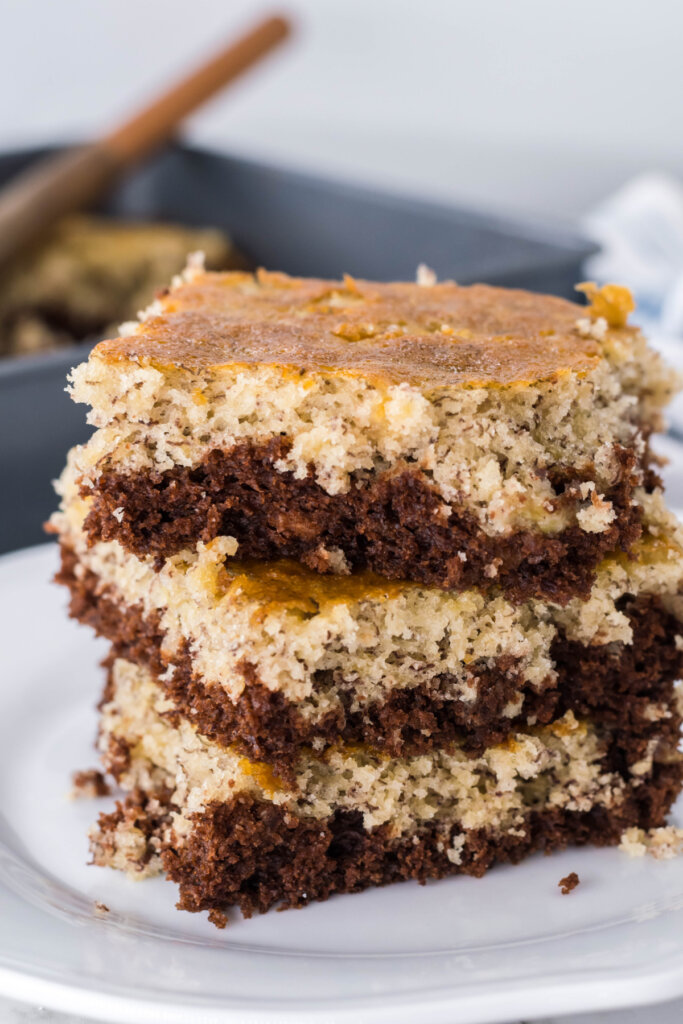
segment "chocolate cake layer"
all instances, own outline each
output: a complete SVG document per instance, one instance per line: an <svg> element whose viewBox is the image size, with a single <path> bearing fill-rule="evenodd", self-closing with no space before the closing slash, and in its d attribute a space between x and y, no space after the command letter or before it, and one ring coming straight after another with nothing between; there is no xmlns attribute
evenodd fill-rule
<svg viewBox="0 0 683 1024"><path fill-rule="evenodd" d="M529 720L544 724L568 710L592 717L645 742L659 727L651 715L654 706L669 702L672 683L683 673L683 653L672 640L682 627L663 607L659 598L646 595L631 600L626 609L633 633L633 645L585 646L558 634L550 649L559 674L554 684L540 691L523 684L511 658L501 659L493 666L472 666L480 694L474 702L447 698L450 680L438 677L429 683L390 692L383 701L353 710L351 688L341 679L328 679L322 672L316 682L325 690L334 685L343 699L338 709L315 721L301 714L296 704L261 684L251 665L242 666L247 682L241 697L235 702L218 686L209 687L194 673L189 643L172 661L164 650L164 635L157 616L146 617L141 607L125 607L99 593L95 574L75 574L76 558L67 548L58 578L71 592L70 614L113 643L113 655L145 665L155 674L178 712L190 717L200 731L221 744L238 744L250 758L268 762L286 776L301 746L313 744L366 743L394 757L425 752L457 742L474 755L499 742ZM521 714L505 714L523 692ZM674 731L679 725L672 718L668 724Z"/></svg>
<svg viewBox="0 0 683 1024"><path fill-rule="evenodd" d="M528 815L522 834L496 834L483 829L469 832L453 858L453 839L436 826L423 828L420 832L396 839L385 826L366 832L359 812L339 812L326 821L297 819L282 808L244 795L227 804L213 804L196 817L190 838L182 844L159 840L160 826L174 806L147 798L141 791L118 804L115 812L101 816L93 847L95 863L108 864L120 840L115 831L136 831L136 853L143 868L158 857L168 878L179 885L179 910L219 912L209 916L221 927L225 922L224 911L237 906L246 918L276 906L297 907L338 894L358 892L368 888L411 879L422 882L459 874L481 877L495 864L516 863L537 850L547 853L575 845L617 845L624 830L637 824L645 829L662 825L681 784L679 765L659 766L653 778L631 792L617 808L596 807L587 812L546 810Z"/></svg>
<svg viewBox="0 0 683 1024"><path fill-rule="evenodd" d="M106 470L80 492L91 501L84 528L91 541L116 540L138 556L152 555L161 558L222 535L236 538L241 558L269 559L292 558L319 572L370 570L386 578L408 580L450 589L465 589L493 579L515 601L539 596L564 604L573 596L587 596L595 576L595 567L607 551L628 551L641 534L642 510L634 500L634 489L644 480L641 459L634 451L615 445L614 458L618 471L602 496L612 509L613 519L601 532L588 532L575 524L554 535L528 529L500 535L486 533L472 512L452 501L447 503L423 472L408 465L373 475L347 492L330 494L320 486L310 465L304 479L278 469L291 449L291 440L279 438L261 444L242 442L229 451L212 450L198 466L174 468L163 473L144 471L128 474ZM547 501L560 509L584 505L581 486L595 477L595 466L586 466L580 474L549 470L546 474L552 490ZM648 472L650 490L657 480Z"/></svg>
<svg viewBox="0 0 683 1024"><path fill-rule="evenodd" d="M494 864L517 863L535 851L548 853L572 845L616 845L624 829L636 821L646 828L662 824L680 785L680 772L675 768L663 768L654 780L635 792L617 809L596 808L588 812L545 811L529 815L523 835L494 835L483 830L467 836L459 853L459 864L448 858L449 845L432 828L407 838L392 839L385 828L366 833L357 813L341 812L321 827L319 822L294 824L270 806L245 802L234 808L222 804L211 808L201 822L189 843L178 848L167 846L161 855L166 876L179 885L179 909L198 911L238 906L245 916L264 912L279 903L286 907L299 907L310 902L404 880L424 881L460 874L481 878Z"/></svg>

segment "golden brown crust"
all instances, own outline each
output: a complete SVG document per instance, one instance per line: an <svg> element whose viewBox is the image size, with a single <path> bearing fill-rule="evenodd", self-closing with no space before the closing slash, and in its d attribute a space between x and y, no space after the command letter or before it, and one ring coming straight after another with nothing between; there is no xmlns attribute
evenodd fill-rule
<svg viewBox="0 0 683 1024"><path fill-rule="evenodd" d="M362 570L351 575L321 575L291 559L281 559L266 562L256 559L226 559L223 564L217 582L226 595L240 595L259 606L258 620L265 619L270 612L280 607L299 611L304 615L314 614L326 606L364 600L381 600L399 596L401 592L413 585L409 582L388 580L373 572Z"/></svg>
<svg viewBox="0 0 683 1024"><path fill-rule="evenodd" d="M549 380L567 372L586 373L601 360L600 344L593 337L581 335L575 323L587 310L560 298L482 285L463 287L451 282L426 287L408 283L375 283L345 278L343 282L297 278L260 271L254 276L244 273L199 273L160 299L160 315L150 315L132 334L99 344L95 350L96 357L107 362L135 360L166 370L175 368L202 373L230 366L274 365L295 372L325 372L365 377L393 385L405 382L418 387L511 385Z"/></svg>

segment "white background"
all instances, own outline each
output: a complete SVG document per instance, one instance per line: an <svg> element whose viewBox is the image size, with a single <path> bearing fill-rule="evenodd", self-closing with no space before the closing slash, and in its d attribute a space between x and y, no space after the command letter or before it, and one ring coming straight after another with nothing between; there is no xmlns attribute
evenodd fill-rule
<svg viewBox="0 0 683 1024"><path fill-rule="evenodd" d="M292 165L424 195L462 199L486 207L572 219L638 170L657 169L683 175L683 4L672 0L395 0L293 0L280 6L298 21L296 37L285 50L194 119L188 133L196 139L235 152L273 158ZM99 133L266 8L262 3L229 0L2 0L0 44L0 147ZM585 1017L585 1024L679 1024L683 1008ZM65 1020L61 1016L0 1001L0 1022Z"/></svg>
<svg viewBox="0 0 683 1024"><path fill-rule="evenodd" d="M296 38L286 50L195 119L191 134L231 150L273 156L291 163L419 192L467 198L481 205L573 216L637 170L654 168L683 172L683 59L683 5L677 0L396 0L290 0L279 5L299 22ZM1 0L0 55L0 144L94 133L102 129L268 7L250 0Z"/></svg>

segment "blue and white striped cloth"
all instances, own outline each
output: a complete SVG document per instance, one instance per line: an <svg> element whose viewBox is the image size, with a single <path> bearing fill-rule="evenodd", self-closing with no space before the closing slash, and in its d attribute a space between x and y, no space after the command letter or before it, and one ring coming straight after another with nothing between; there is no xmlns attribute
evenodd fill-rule
<svg viewBox="0 0 683 1024"><path fill-rule="evenodd" d="M586 263L586 277L599 283L614 282L627 285L633 292L638 306L632 320L641 325L652 343L679 372L683 373L683 185L673 178L658 174L647 174L635 178L584 218L583 227L587 234L600 245L601 251ZM674 400L667 415L673 437L683 441L683 395Z"/></svg>

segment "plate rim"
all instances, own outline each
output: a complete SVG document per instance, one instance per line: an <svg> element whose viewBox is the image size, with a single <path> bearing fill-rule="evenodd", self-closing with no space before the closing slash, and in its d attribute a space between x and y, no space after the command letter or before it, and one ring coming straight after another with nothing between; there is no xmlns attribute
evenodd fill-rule
<svg viewBox="0 0 683 1024"><path fill-rule="evenodd" d="M203 1003L185 997L169 1003L135 994L128 995L87 984L75 985L55 980L8 965L5 957L0 954L0 993L28 1005L43 1005L58 1012L79 1014L113 1024L157 1024L161 1018L167 1024L187 1024L190 1013L200 1014L203 1024L340 1024L414 1024L416 1010L423 1011L425 1024L502 1024L518 1017L533 1019L660 1005L683 996L683 950L669 965L657 971L612 969L599 971L591 979L553 976L540 982L529 977L515 982L501 982L483 995L470 991L461 991L455 986L446 986L431 997L428 993L403 993L376 1001L363 997L352 997L343 1004L337 1000L316 1000L307 1005L291 1001L276 1008L268 1001L228 999Z"/></svg>

